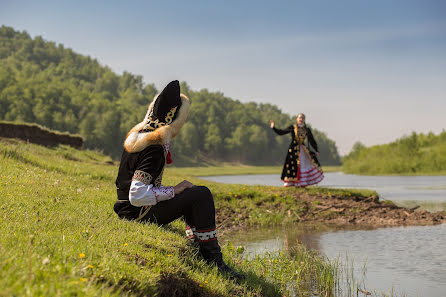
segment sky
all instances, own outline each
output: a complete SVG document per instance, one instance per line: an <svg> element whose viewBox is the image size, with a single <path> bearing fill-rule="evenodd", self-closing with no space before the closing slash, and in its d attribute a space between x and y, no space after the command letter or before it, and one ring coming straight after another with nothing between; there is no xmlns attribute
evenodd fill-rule
<svg viewBox="0 0 446 297"><path fill-rule="evenodd" d="M245 102L272 103L288 114L306 113L308 123L335 141L341 155L347 154L357 140L368 146L387 143L414 132L441 132L446 126L446 1L438 0L403 1L375 0L253 1L247 0L129 1L11 1L0 0L0 24L61 44L81 54L90 56L120 74L124 71L143 76L145 83L154 83L160 90L170 81L176 79L187 82L193 90L207 89L224 93L228 97Z"/></svg>

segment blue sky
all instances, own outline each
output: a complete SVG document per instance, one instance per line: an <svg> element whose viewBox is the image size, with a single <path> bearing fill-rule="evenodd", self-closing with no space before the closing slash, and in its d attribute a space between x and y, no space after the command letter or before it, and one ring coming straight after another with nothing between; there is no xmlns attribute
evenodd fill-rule
<svg viewBox="0 0 446 297"><path fill-rule="evenodd" d="M386 143L412 132L441 132L446 126L446 1L364 1L353 0L323 1L197 1L0 1L0 23L63 44L79 53L92 56L119 73L126 71L144 76L144 80L161 88L172 79L185 80L195 90L206 88L212 91L220 91L231 98L246 102L272 102L288 114L307 113L307 121L336 141L341 154L347 153L356 140L368 145Z"/></svg>

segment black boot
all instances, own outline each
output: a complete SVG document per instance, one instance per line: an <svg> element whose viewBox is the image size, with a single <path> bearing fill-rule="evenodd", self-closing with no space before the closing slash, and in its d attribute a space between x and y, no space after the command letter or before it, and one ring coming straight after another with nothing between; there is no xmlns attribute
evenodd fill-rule
<svg viewBox="0 0 446 297"><path fill-rule="evenodd" d="M237 272L227 265L223 260L221 250L217 240L207 242L200 242L200 252L204 259L210 264L215 264L217 267L219 272L228 275L232 279L239 281L245 279L245 276Z"/></svg>

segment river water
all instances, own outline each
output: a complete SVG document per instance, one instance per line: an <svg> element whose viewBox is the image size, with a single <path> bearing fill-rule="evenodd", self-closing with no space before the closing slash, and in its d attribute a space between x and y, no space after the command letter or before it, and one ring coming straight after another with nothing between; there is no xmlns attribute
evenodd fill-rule
<svg viewBox="0 0 446 297"><path fill-rule="evenodd" d="M446 224L441 225L420 227L398 227L369 230L332 230L322 232L299 225L276 228L253 230L239 234L230 234L232 244L245 246L246 256L279 251L302 242L309 248L318 250L332 260L339 259L341 263L352 265L356 281L362 280L361 287L370 291L381 292L390 296L425 297L446 297ZM444 210L446 205L446 176L358 176L339 173L325 173L325 179L319 186L338 188L364 188L376 190L382 199L392 200L398 204L420 205L424 208L434 210ZM225 176L203 177L205 179L223 183L283 186L277 175L245 175L243 176Z"/></svg>
<svg viewBox="0 0 446 297"><path fill-rule="evenodd" d="M378 192L380 199L391 200L400 205L411 207L418 205L427 210L434 211L446 210L446 176L364 176L345 174L338 172L333 172L329 173L324 173L325 178L318 186L334 188L349 188L356 189L361 188L374 190ZM225 176L217 176L201 177L201 178L217 182L223 183L257 185L282 186L283 184L278 175L229 175Z"/></svg>

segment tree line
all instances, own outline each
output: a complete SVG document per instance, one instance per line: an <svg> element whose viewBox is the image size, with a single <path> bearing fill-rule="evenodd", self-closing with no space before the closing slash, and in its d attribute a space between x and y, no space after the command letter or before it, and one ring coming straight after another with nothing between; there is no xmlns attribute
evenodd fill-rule
<svg viewBox="0 0 446 297"><path fill-rule="evenodd" d="M142 76L124 72L120 75L113 72L109 67L101 65L96 59L78 54L60 44L48 41L39 36L32 39L26 31L17 31L10 27L2 26L0 32L0 120L35 123L57 130L81 134L85 139L85 148L100 150L114 158L118 158L122 151L122 144L125 136L129 129L142 120L150 103L158 92L154 84L143 82ZM247 164L276 164L282 162L290 140L288 137L278 137L269 127L269 120L274 119L278 127L284 127L294 122L294 116L283 113L277 106L271 104L245 103L230 98L219 92L211 92L206 89L192 91L186 82L181 82L181 90L193 101L188 119L181 132L172 144L172 150L179 164L191 164L208 159L225 162L239 162ZM322 132L313 128L313 132L320 148L320 158L323 165L337 165L341 163L335 142Z"/></svg>
<svg viewBox="0 0 446 297"><path fill-rule="evenodd" d="M378 175L383 174L397 174L404 175L409 174L434 173L446 173L446 131L444 130L436 136L433 132L426 134L413 132L411 135L405 136L393 142L388 144L366 147L360 142L355 143L350 153L343 158L343 171L347 173L364 174Z"/></svg>

